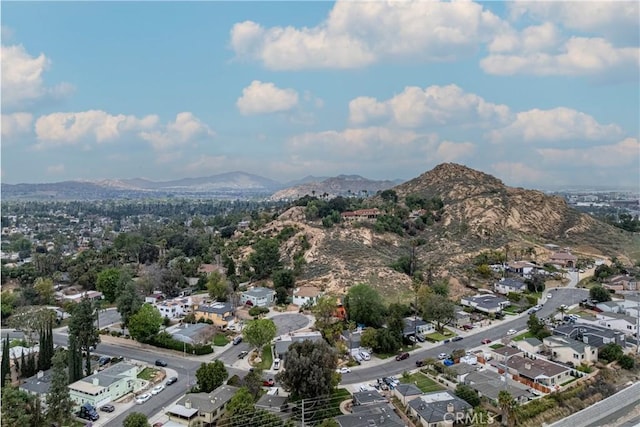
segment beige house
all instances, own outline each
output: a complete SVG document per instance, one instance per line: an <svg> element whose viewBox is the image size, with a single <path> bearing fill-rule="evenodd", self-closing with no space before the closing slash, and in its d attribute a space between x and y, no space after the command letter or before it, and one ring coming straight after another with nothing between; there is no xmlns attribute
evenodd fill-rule
<svg viewBox="0 0 640 427"><path fill-rule="evenodd" d="M300 307L306 305L306 304L315 305L319 297L324 293L319 289L314 286L303 286L295 289L293 293L293 304Z"/></svg>
<svg viewBox="0 0 640 427"><path fill-rule="evenodd" d="M70 399L77 408L86 403L92 404L96 408L120 398L129 393L133 392L142 385L142 381L137 378L138 373L140 370L138 366L122 362L107 368L68 385Z"/></svg>
<svg viewBox="0 0 640 427"><path fill-rule="evenodd" d="M565 268L574 268L578 260L576 256L572 254L568 251L562 251L554 253L550 257L550 263L558 265Z"/></svg>
<svg viewBox="0 0 640 427"><path fill-rule="evenodd" d="M544 348L552 360L577 366L584 363L589 365L596 362L598 356L597 349L580 341L569 338L558 336L550 336L543 339Z"/></svg>
<svg viewBox="0 0 640 427"><path fill-rule="evenodd" d="M168 409L166 413L170 421L189 427L205 425L213 425L223 414L227 404L239 388L227 385L223 385L209 393L191 393L184 396Z"/></svg>
<svg viewBox="0 0 640 427"><path fill-rule="evenodd" d="M224 329L233 325L235 320L234 311L231 303L216 302L211 304L197 306L194 311L194 314L197 321L202 319L211 321L214 325Z"/></svg>

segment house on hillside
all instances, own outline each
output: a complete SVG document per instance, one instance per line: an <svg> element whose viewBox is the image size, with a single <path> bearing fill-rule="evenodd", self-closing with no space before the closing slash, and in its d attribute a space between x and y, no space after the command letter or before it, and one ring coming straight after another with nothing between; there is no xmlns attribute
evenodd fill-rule
<svg viewBox="0 0 640 427"><path fill-rule="evenodd" d="M537 265L530 262L524 261L512 261L507 264L507 271L517 274L521 277L525 277L526 278L530 276L537 271L538 267Z"/></svg>
<svg viewBox="0 0 640 427"><path fill-rule="evenodd" d="M381 211L375 207L370 209L361 209L361 210L342 212L341 217L342 221L348 223L359 221L374 221L381 215Z"/></svg>
<svg viewBox="0 0 640 427"><path fill-rule="evenodd" d="M572 254L568 251L559 251L551 255L549 261L552 264L557 265L564 268L575 268L578 260L576 256Z"/></svg>
<svg viewBox="0 0 640 427"><path fill-rule="evenodd" d="M214 325L224 329L233 326L235 322L234 310L232 304L228 302L214 302L216 303L199 305L194 309L194 314L197 321L202 319L211 321Z"/></svg>
<svg viewBox="0 0 640 427"><path fill-rule="evenodd" d="M484 313L491 314L500 313L506 307L510 305L510 302L502 296L493 294L478 294L474 296L466 296L461 299L461 305L469 307Z"/></svg>
<svg viewBox="0 0 640 427"><path fill-rule="evenodd" d="M503 278L494 284L494 291L501 294L505 295L511 293L524 293L527 289L527 285L522 280L513 278Z"/></svg>
<svg viewBox="0 0 640 427"><path fill-rule="evenodd" d="M638 290L638 281L635 277L628 275L618 275L610 278L606 281L603 285L606 289L619 292L624 291L634 291Z"/></svg>
<svg viewBox="0 0 640 427"><path fill-rule="evenodd" d="M307 305L314 305L323 293L321 290L314 286L303 286L295 289L293 293L293 304L301 307Z"/></svg>
<svg viewBox="0 0 640 427"><path fill-rule="evenodd" d="M553 336L543 338L543 342L545 353L553 360L574 366L578 366L582 364L590 365L596 362L598 358L597 348L593 347L588 344L567 337Z"/></svg>
<svg viewBox="0 0 640 427"><path fill-rule="evenodd" d="M594 348L599 349L610 343L614 343L619 345L624 349L626 346L626 337L624 333L619 331L608 329L597 325L577 324L570 324L568 325L562 325L553 329L553 335L555 336L568 337L582 342L588 344Z"/></svg>
<svg viewBox="0 0 640 427"><path fill-rule="evenodd" d="M263 287L255 287L241 293L240 299L241 305L249 305L255 307L267 307L273 305L275 298L275 291L271 289Z"/></svg>

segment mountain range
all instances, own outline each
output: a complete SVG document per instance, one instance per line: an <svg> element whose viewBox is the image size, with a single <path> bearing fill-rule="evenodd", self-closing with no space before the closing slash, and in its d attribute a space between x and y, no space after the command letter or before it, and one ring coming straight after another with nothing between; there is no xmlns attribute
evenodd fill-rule
<svg viewBox="0 0 640 427"><path fill-rule="evenodd" d="M259 198L269 198L276 200L296 198L309 194L324 194L334 196L361 193L370 195L393 186L402 181L380 181L372 180L356 175L341 175L337 177L318 177L308 176L298 180L282 183L258 175L237 171L203 177L189 178L167 181L153 181L143 178L90 181L69 181L33 184L29 183L13 184L2 183L1 187L2 195L5 200L17 199L34 200L82 200L184 197L234 199Z"/></svg>

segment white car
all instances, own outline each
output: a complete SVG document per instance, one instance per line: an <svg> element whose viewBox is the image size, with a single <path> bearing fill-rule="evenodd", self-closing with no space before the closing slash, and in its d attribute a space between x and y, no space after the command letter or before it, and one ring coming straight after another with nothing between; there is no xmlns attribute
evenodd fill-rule
<svg viewBox="0 0 640 427"><path fill-rule="evenodd" d="M281 360L278 358L274 359L273 370L279 370L280 368Z"/></svg>
<svg viewBox="0 0 640 427"><path fill-rule="evenodd" d="M165 386L161 384L154 387L151 392L152 395L156 395L163 391L165 388Z"/></svg>
<svg viewBox="0 0 640 427"><path fill-rule="evenodd" d="M368 361L372 358L371 357L369 353L365 351L361 351L359 354L364 361Z"/></svg>
<svg viewBox="0 0 640 427"><path fill-rule="evenodd" d="M136 399L136 404L142 404L149 400L151 398L151 394L147 393L146 393L139 395Z"/></svg>
<svg viewBox="0 0 640 427"><path fill-rule="evenodd" d="M441 360L447 359L448 355L447 353L441 353L438 355L438 359Z"/></svg>
<svg viewBox="0 0 640 427"><path fill-rule="evenodd" d="M507 335L513 335L517 334L517 331L513 329L511 329L507 331Z"/></svg>
<svg viewBox="0 0 640 427"><path fill-rule="evenodd" d="M351 373L351 369L348 367L340 367L337 372L341 374Z"/></svg>
<svg viewBox="0 0 640 427"><path fill-rule="evenodd" d="M552 298L552 294L550 293L547 294L547 299L551 299Z"/></svg>

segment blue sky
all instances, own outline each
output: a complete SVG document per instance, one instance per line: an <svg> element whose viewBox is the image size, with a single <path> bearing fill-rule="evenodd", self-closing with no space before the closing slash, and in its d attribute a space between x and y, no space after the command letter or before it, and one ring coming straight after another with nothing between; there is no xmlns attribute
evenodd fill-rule
<svg viewBox="0 0 640 427"><path fill-rule="evenodd" d="M382 2L2 2L2 181L7 183L113 179L143 177L158 181L241 170L284 182L310 175L358 174L371 179L411 179L443 162L456 162L495 175L508 184L536 188L563 185L612 185L640 187L639 96L640 51L639 6L638 2Z"/></svg>

